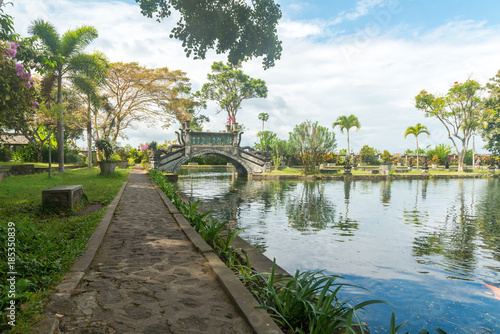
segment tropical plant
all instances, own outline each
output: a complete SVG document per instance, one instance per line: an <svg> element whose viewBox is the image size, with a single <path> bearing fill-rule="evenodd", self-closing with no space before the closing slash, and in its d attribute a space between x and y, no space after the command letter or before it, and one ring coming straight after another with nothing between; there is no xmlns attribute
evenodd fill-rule
<svg viewBox="0 0 500 334"><path fill-rule="evenodd" d="M470 139L478 129L485 116L485 109L483 104L479 95L483 89L479 83L474 80L469 79L464 83L455 82L449 89L445 96L436 96L423 90L415 97L415 107L424 112L426 117L433 117L438 119L447 130L448 137L452 142L458 157L458 172L463 171L463 163ZM461 148L458 147L461 143Z"/></svg>
<svg viewBox="0 0 500 334"><path fill-rule="evenodd" d="M275 170L277 170L286 156L288 149L288 143L286 140L278 139L280 138L276 138L272 141L271 146L271 156L272 160Z"/></svg>
<svg viewBox="0 0 500 334"><path fill-rule="evenodd" d="M297 270L294 276L287 276L283 277L276 275L275 270L276 265L274 260L271 273L260 273L252 270L252 276L239 276L243 281L247 283L261 305L260 308L266 309L279 324L295 333L333 333L339 331L351 334L353 330L362 332L367 329L357 313L369 305L384 302L379 300L372 300L349 306L353 300L340 301L339 294L342 287L349 284L336 283L340 276L334 275L327 275L319 270L314 270L301 272Z"/></svg>
<svg viewBox="0 0 500 334"><path fill-rule="evenodd" d="M328 128L320 126L317 122L313 122L309 120L295 126L294 130L289 135L289 141L292 151L298 155L304 167L304 174L315 173L315 167L320 163L324 161L326 154L331 153L335 150L336 146L335 134L329 131Z"/></svg>
<svg viewBox="0 0 500 334"><path fill-rule="evenodd" d="M350 155L349 130L354 127L356 127L356 131L357 131L361 128L358 118L354 115L352 114L348 116L340 116L336 119L338 120L332 124L333 129L334 128L339 125L341 133L343 133L344 128L345 129L347 133L347 156L351 156Z"/></svg>
<svg viewBox="0 0 500 334"><path fill-rule="evenodd" d="M428 135L429 136L430 134L426 127L422 125L418 122L415 126L411 126L407 128L404 136L406 137L411 134L415 136L416 138L416 144L417 164L417 170L419 167L419 148L418 137L419 135L424 133Z"/></svg>
<svg viewBox="0 0 500 334"><path fill-rule="evenodd" d="M51 85L57 81L57 104L63 107L62 82L63 78L71 69L71 59L82 54L80 52L98 36L98 32L94 27L88 26L83 26L74 30L67 31L64 35L60 36L52 24L42 20L35 20L29 30L32 35L38 37L47 53L49 54L47 65L47 82ZM59 162L59 172L64 174L64 108L60 108L60 113L57 120L57 142Z"/></svg>
<svg viewBox="0 0 500 334"><path fill-rule="evenodd" d="M112 156L113 156L114 150L112 145L109 140L104 139L100 139L95 141L95 145L98 150L103 152L104 158L106 162L109 162Z"/></svg>
<svg viewBox="0 0 500 334"><path fill-rule="evenodd" d="M385 164L390 164L392 159L392 155L391 154L388 150L384 150L382 155L382 159Z"/></svg>
<svg viewBox="0 0 500 334"><path fill-rule="evenodd" d="M271 131L265 131L261 132L258 132L257 135L259 138L260 143L254 143L255 147L261 151L265 151L272 145L273 141L277 138L277 134Z"/></svg>
<svg viewBox="0 0 500 334"><path fill-rule="evenodd" d="M214 62L211 68L213 73L207 75L209 82L204 84L200 90L193 95L203 101L212 100L217 102L220 108L217 112L224 110L232 120L232 122L236 122L236 114L241 108L241 103L245 100L253 98L263 98L267 97L267 87L265 81L252 78L244 73L241 69L242 67L241 62L235 65L230 63L225 64L222 62Z"/></svg>
<svg viewBox="0 0 500 334"><path fill-rule="evenodd" d="M268 121L269 119L269 114L267 113L261 113L258 115L258 119L261 120L262 120L262 132L264 132L264 123Z"/></svg>
<svg viewBox="0 0 500 334"><path fill-rule="evenodd" d="M431 149L430 149L426 151L426 155L428 159L433 160L433 157L436 156L438 157L438 163L444 165L445 163L448 159L448 157L452 150L452 147L448 145L444 144L440 144Z"/></svg>

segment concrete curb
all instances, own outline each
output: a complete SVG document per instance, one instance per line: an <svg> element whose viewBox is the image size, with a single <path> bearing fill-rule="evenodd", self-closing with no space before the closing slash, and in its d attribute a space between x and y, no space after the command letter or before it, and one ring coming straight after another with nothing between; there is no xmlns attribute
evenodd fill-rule
<svg viewBox="0 0 500 334"><path fill-rule="evenodd" d="M261 306L254 297L235 275L218 257L211 248L192 227L185 218L171 202L166 196L164 192L151 180L157 191L160 196L169 210L173 207L172 214L179 226L193 244L196 249L206 258L209 264L216 275L224 290L233 303L240 311L249 324L257 334L278 334L283 333L265 310L255 308Z"/></svg>
<svg viewBox="0 0 500 334"><path fill-rule="evenodd" d="M128 177L121 187L113 200L108 206L98 226L88 241L85 252L77 258L62 280L55 288L56 292L52 296L58 298L68 298L76 288L84 276L96 254L102 242L110 224L117 206L130 179L132 172L130 172ZM55 318L45 318L34 325L35 329L30 332L34 334L56 334L60 333L59 326L59 320Z"/></svg>

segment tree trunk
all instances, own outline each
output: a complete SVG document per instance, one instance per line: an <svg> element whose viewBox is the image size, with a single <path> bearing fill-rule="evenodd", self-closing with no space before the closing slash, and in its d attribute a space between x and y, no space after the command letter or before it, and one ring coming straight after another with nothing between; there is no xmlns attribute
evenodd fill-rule
<svg viewBox="0 0 500 334"><path fill-rule="evenodd" d="M418 140L418 136L416 137L417 151L417 171L419 168L419 149Z"/></svg>
<svg viewBox="0 0 500 334"><path fill-rule="evenodd" d="M58 83L57 102L60 106L60 114L58 115L57 126L57 144L58 152L59 166L58 170L60 174L65 172L64 165L64 123L63 119L64 113L62 103L62 75L61 71L58 71Z"/></svg>
<svg viewBox="0 0 500 334"><path fill-rule="evenodd" d="M91 117L90 100L90 96L88 96L88 104L87 133L87 141L88 151L87 155L88 161L88 167L91 168L92 166L92 136L91 138L92 130Z"/></svg>
<svg viewBox="0 0 500 334"><path fill-rule="evenodd" d="M349 131L347 131L347 156L349 159L350 155L350 150L349 135Z"/></svg>
<svg viewBox="0 0 500 334"><path fill-rule="evenodd" d="M92 130L90 129L92 128L90 119L87 122L87 141L88 151L87 155L88 161L88 167L91 168L92 166L92 139L91 134Z"/></svg>

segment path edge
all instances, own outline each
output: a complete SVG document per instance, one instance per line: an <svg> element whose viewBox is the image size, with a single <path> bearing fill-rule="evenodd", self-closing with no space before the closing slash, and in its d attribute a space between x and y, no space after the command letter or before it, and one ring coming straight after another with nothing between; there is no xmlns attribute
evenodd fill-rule
<svg viewBox="0 0 500 334"><path fill-rule="evenodd" d="M87 271L101 245L107 231L114 215L114 213L129 182L133 170L131 170L127 178L122 185L112 202L108 205L104 214L95 230L87 242L86 250L74 262L59 284L54 287L55 293L51 293L50 299L59 298L68 298L76 288ZM30 333L35 334L57 334L61 333L59 327L59 319L55 317L47 317L35 323Z"/></svg>

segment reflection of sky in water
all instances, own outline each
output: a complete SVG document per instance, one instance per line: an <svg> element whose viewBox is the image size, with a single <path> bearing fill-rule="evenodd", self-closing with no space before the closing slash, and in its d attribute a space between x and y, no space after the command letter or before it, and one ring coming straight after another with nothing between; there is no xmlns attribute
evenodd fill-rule
<svg viewBox="0 0 500 334"><path fill-rule="evenodd" d="M188 177L178 179L182 190L209 204L224 219L235 221L246 230L240 235L264 251L269 258L275 257L280 265L292 273L297 269L323 269L332 274L341 274L352 283L367 288L372 292L367 298L387 300L400 308L395 311L398 319L411 321L402 329L415 333L424 326L429 330L439 327L451 333L475 333L500 332L500 301L493 298L482 282L500 285L500 180L473 179L393 181L314 182L310 183L295 182L247 181L229 177L192 178ZM392 308L388 306L371 306L366 317L372 332L384 332L389 324ZM346 295L356 296L360 292L346 288Z"/></svg>

